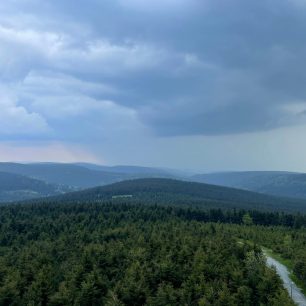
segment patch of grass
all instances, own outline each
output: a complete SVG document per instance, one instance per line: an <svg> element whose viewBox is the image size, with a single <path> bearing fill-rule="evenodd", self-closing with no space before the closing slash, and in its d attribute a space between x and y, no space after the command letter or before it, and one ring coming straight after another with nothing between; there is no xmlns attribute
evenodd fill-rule
<svg viewBox="0 0 306 306"><path fill-rule="evenodd" d="M293 268L293 263L288 259L283 258L280 254L276 253L271 249L264 247L263 248L262 247L263 251L265 251L266 254L270 256L284 265L290 270L294 269Z"/></svg>

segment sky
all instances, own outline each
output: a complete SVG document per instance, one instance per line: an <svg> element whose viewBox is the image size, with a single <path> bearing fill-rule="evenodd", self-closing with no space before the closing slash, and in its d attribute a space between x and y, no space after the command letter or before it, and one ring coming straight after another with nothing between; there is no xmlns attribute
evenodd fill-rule
<svg viewBox="0 0 306 306"><path fill-rule="evenodd" d="M124 164L190 169L204 172L238 170L275 170L306 171L306 0L230 0L6 0L0 2L0 161L55 161L68 162L85 161L109 165Z"/></svg>

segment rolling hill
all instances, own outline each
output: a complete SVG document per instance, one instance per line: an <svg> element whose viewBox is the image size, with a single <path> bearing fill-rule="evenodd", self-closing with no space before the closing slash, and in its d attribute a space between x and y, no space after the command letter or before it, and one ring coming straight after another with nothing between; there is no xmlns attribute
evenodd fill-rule
<svg viewBox="0 0 306 306"><path fill-rule="evenodd" d="M132 166L117 166L111 167L84 163L74 164L52 163L34 163L30 164L14 163L0 163L0 172L11 174L9 180L12 187L14 178L16 179L16 187L22 179L28 183L24 188L18 187L12 190L3 190L0 201L10 201L25 200L33 198L58 194L52 190L49 192L36 192L35 187L32 191L31 186L41 184L60 190L61 192L80 190L97 186L102 186L121 181L131 179L154 177L162 177L173 178L174 175L165 171L160 169Z"/></svg>
<svg viewBox="0 0 306 306"><path fill-rule="evenodd" d="M276 197L248 191L213 185L169 179L162 179L154 178L152 179L139 179L120 182L109 185L66 194L56 198L57 200L68 201L83 201L110 200L137 201L142 203L189 206L196 206L206 208L233 208L254 209L276 211L296 211L306 212L306 201L295 199Z"/></svg>
<svg viewBox="0 0 306 306"><path fill-rule="evenodd" d="M183 173L170 169L169 170L158 168L149 167L135 166L122 165L114 166L107 166L88 163L77 163L75 164L92 170L104 171L114 173L126 174L135 176L154 177L172 177L176 176L179 172L183 177Z"/></svg>
<svg viewBox="0 0 306 306"><path fill-rule="evenodd" d="M131 179L155 177L174 178L175 175L160 169L132 166L117 166L111 167L85 163L72 164L54 163L35 163L31 164L11 163L0 163L0 171L22 175L44 181L53 184L57 184L75 187L81 189L105 185L125 180Z"/></svg>
<svg viewBox="0 0 306 306"><path fill-rule="evenodd" d="M91 170L81 166L72 164L48 163L27 164L11 163L0 163L0 171L22 175L44 181L50 183L76 187L81 188L87 188L95 186L104 185L119 181L128 178L126 174L108 172L95 170Z"/></svg>
<svg viewBox="0 0 306 306"><path fill-rule="evenodd" d="M107 166L84 163L73 164L51 163L35 163L31 164L11 163L0 163L0 172L10 173L39 181L45 184L60 186L62 191L80 190L100 186L104 186L115 183L129 180L158 178L169 179L176 179L208 184L228 187L277 196L282 198L286 197L306 199L306 174L287 172L251 171L249 172L230 172L195 175L191 176L184 172L167 169L145 167L133 166ZM6 191L4 198L11 201L28 199L28 192L10 191ZM233 194L231 192L228 199L216 199L229 202ZM40 195L52 195L54 192L43 193ZM182 196L182 193L176 190L176 192ZM193 188L192 184L187 188ZM188 196L190 201L190 194Z"/></svg>
<svg viewBox="0 0 306 306"><path fill-rule="evenodd" d="M290 197L306 199L306 174L301 173L270 171L250 171L248 172L224 172L207 174L195 175L191 179L195 181L205 183L242 189L268 194L285 197Z"/></svg>
<svg viewBox="0 0 306 306"><path fill-rule="evenodd" d="M6 202L22 200L55 195L70 191L72 190L66 187L47 183L36 179L29 178L25 176L10 173L0 172L0 202Z"/></svg>

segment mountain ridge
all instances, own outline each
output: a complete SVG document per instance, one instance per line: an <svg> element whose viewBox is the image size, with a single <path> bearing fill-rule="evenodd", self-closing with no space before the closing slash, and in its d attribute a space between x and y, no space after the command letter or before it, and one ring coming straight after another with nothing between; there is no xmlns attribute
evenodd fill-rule
<svg viewBox="0 0 306 306"><path fill-rule="evenodd" d="M304 173L280 171L246 171L244 172L224 172L214 173L195 175L191 177L191 180L199 182L237 188L256 192L284 197L288 197L306 199L306 174Z"/></svg>
<svg viewBox="0 0 306 306"><path fill-rule="evenodd" d="M226 187L208 184L171 179L157 178L143 179L139 179L123 181L104 186L92 188L62 195L53 199L65 201L109 201L122 197L125 202L130 200L124 196L131 196L133 201L147 202L151 204L158 204L191 206L223 208L235 208L256 209L276 211L285 211L306 212L306 205L305 201L294 199L277 197L249 191Z"/></svg>
<svg viewBox="0 0 306 306"><path fill-rule="evenodd" d="M0 172L0 202L9 202L23 200L28 199L45 197L64 193L72 190L66 186L59 185L47 183L43 181L17 174L12 173Z"/></svg>

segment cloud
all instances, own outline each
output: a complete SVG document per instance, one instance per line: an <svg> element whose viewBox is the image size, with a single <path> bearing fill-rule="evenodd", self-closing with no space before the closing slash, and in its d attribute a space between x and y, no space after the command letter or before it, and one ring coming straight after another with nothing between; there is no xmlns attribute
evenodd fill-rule
<svg viewBox="0 0 306 306"><path fill-rule="evenodd" d="M306 88L303 83L306 77L305 44L306 12L301 1L274 0L262 2L248 0L220 1L207 0L203 1L167 0L163 1L121 0L112 1L80 0L76 6L74 1L45 0L13 0L0 3L0 94L5 97L4 90L14 94L12 98L3 98L0 119L6 134L32 139L33 135L44 135L48 140L75 141L95 147L98 142L117 147L116 143L130 143L131 147L146 138L174 137L200 135L209 136L252 133L305 124L303 103L306 99Z"/></svg>
<svg viewBox="0 0 306 306"><path fill-rule="evenodd" d="M18 105L18 104L14 97L4 93L2 88L0 95L0 137L6 137L20 135L24 136L29 135L32 137L34 135L46 134L49 130L48 124L44 118L40 114L33 112L29 112L25 107Z"/></svg>
<svg viewBox="0 0 306 306"><path fill-rule="evenodd" d="M168 50L157 47L153 45L133 41L128 39L119 44L111 43L109 40L101 38L93 38L82 41L83 37L69 35L69 33L53 32L28 29L17 29L0 25L0 41L2 45L1 53L3 70L2 77L6 78L10 71L18 70L25 71L24 77L34 69L64 71L72 74L87 74L111 77L123 73L124 74L137 71L148 71L156 68L160 68L170 62L178 64L191 63L191 55L170 53Z"/></svg>
<svg viewBox="0 0 306 306"><path fill-rule="evenodd" d="M141 11L152 12L152 10L159 13L165 10L178 10L186 9L189 10L195 7L196 1L192 0L118 0L119 4L125 8L137 10L137 11Z"/></svg>
<svg viewBox="0 0 306 306"><path fill-rule="evenodd" d="M117 103L111 99L113 95L118 95L118 90L108 85L98 83L88 82L62 74L31 72L23 81L14 86L11 86L11 91L18 92L18 98L30 113L38 114L47 120L49 125L52 126L52 133L44 135L45 139L67 141L78 141L81 143L89 143L95 141L105 141L109 139L114 139L122 137L134 137L138 130L146 130L139 121L135 110Z"/></svg>

